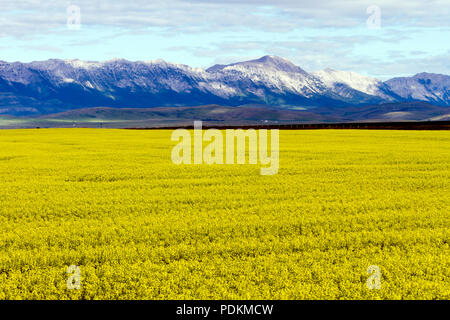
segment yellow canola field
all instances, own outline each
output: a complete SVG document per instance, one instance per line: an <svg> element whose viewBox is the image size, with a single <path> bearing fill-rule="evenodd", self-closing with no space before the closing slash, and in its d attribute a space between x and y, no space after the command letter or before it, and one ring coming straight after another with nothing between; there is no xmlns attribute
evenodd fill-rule
<svg viewBox="0 0 450 320"><path fill-rule="evenodd" d="M171 131L145 131L78 129L0 130L0 299L450 299L450 132L335 130L307 131L280 131L280 166L278 175L260 176L260 165L174 165L171 161ZM81 273L81 289L68 290L66 269L71 265L79 266ZM382 288L370 290L367 285L369 266L380 266Z"/></svg>

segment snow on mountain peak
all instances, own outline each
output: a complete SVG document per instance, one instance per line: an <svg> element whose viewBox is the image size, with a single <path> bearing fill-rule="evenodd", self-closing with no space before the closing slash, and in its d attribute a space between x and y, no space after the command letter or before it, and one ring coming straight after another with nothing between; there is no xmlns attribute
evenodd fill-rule
<svg viewBox="0 0 450 320"><path fill-rule="evenodd" d="M313 73L313 75L319 78L327 87L332 88L337 84L344 84L355 90L371 95L379 95L379 86L383 84L380 80L349 71L343 71L335 70L328 68L323 70L319 71Z"/></svg>
<svg viewBox="0 0 450 320"><path fill-rule="evenodd" d="M287 59L280 57L272 55L267 55L260 58L252 61L255 62L259 62L267 64L285 64L294 65L292 62Z"/></svg>
<svg viewBox="0 0 450 320"><path fill-rule="evenodd" d="M102 63L101 63L94 61L84 61L77 59L69 59L67 60L63 60L64 62L65 63L73 67L73 68L84 69L97 68L102 66Z"/></svg>
<svg viewBox="0 0 450 320"><path fill-rule="evenodd" d="M241 86L240 83L245 85L245 90L250 93L259 96L263 95L266 87L279 93L294 93L305 97L309 97L315 94L322 93L326 89L320 81L302 69L286 59L275 56L265 56L258 59L225 65L216 65L206 70L208 74L229 85L233 83L234 86Z"/></svg>
<svg viewBox="0 0 450 320"><path fill-rule="evenodd" d="M449 105L450 91L450 76L442 74L436 74L423 72L415 75L412 77L400 77L391 79L385 82L394 92L404 99L429 101L445 105Z"/></svg>
<svg viewBox="0 0 450 320"><path fill-rule="evenodd" d="M280 57L274 56L265 56L258 59L235 63L227 65L216 65L206 70L209 72L219 72L225 70L242 70L246 69L251 70L262 69L274 71L278 71L294 73L299 73L306 74L305 71L288 60Z"/></svg>
<svg viewBox="0 0 450 320"><path fill-rule="evenodd" d="M143 62L150 65L166 65L168 64L165 60L161 59L155 59L153 60L147 60Z"/></svg>
<svg viewBox="0 0 450 320"><path fill-rule="evenodd" d="M450 77L446 75L423 73L407 78L395 78L385 82L352 72L327 69L310 74L288 60L275 56L265 56L258 59L226 65L217 65L206 70L181 64L169 63L161 59L149 61L130 61L123 59L114 59L103 62L55 59L25 63L16 62L12 63L0 62L0 85L4 91L23 102L30 97L45 104L53 104L57 96L61 107L79 100L84 102L86 106L101 104L106 106L129 105L141 106L219 103L234 105L254 103L289 106L309 105L316 106L347 103L353 105L399 101L427 101L441 105L450 105ZM4 100L6 106L9 100Z"/></svg>

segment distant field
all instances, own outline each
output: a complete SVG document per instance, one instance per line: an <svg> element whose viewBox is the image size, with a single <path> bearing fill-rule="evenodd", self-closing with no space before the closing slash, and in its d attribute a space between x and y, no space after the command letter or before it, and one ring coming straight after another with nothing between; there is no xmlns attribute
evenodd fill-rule
<svg viewBox="0 0 450 320"><path fill-rule="evenodd" d="M171 131L139 131L86 129L0 130L0 299L450 299L450 131L366 131L350 130L280 131L280 167L278 176L260 176L258 165L175 166L171 161ZM68 290L66 269L70 265L80 265L82 278L80 290ZM366 283L368 277L367 268L373 264L381 268L381 290L368 290Z"/></svg>

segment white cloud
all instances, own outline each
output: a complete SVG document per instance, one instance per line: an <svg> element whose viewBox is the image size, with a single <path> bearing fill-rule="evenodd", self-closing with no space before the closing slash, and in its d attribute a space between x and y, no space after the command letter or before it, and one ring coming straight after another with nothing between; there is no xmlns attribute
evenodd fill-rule
<svg viewBox="0 0 450 320"><path fill-rule="evenodd" d="M366 10L370 5L378 5L381 10L381 18L382 26L436 27L449 28L450 5L448 0L403 0L399 1L385 0L361 0L357 1L335 0L308 0L304 1L294 0L228 0L224 1L174 0L167 1L157 0L148 1L140 0L76 0L72 1L58 0L1 0L2 14L0 21L0 36L11 35L20 36L53 32L64 26L67 20L66 7L71 4L81 7L81 19L83 24L91 25L114 26L129 29L153 26L161 27L178 32L195 32L233 28L238 29L247 28L266 31L284 31L302 27L323 28L351 28L363 25L368 17Z"/></svg>
<svg viewBox="0 0 450 320"><path fill-rule="evenodd" d="M176 39L198 33L197 42L173 45L183 58L179 62L190 64L189 57L199 57L205 64L233 62L249 58L256 58L258 54L276 54L290 59L308 71L329 67L365 73L382 77L394 74L407 74L418 71L449 73L448 56L444 54L450 46L445 44L435 51L414 36L426 30L436 30L434 42L441 42L450 31L450 0L360 0L356 1L338 0L133 0L0 0L0 38L7 37L18 40L10 43L19 52L25 49L36 53L44 51L57 54L73 46L88 49L103 41L112 42L117 41L117 45L106 48L122 57L128 48L122 42L128 40L127 36L145 36L153 32ZM111 32L84 39L70 37L66 25L68 16L66 10L70 4L80 6L83 30L102 28ZM372 5L380 6L381 13L381 30L368 33L365 27L368 16L366 9ZM40 44L28 44L29 39L38 39L50 36L56 39L65 39L66 48L59 47L51 41ZM213 32L220 36L216 39L205 36ZM281 37L287 34L293 34L292 38ZM155 43L155 47L163 45Z"/></svg>

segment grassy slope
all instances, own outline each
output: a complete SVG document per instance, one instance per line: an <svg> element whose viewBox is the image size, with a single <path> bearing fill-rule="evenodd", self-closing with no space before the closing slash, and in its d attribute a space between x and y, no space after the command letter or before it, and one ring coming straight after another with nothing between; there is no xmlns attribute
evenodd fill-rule
<svg viewBox="0 0 450 320"><path fill-rule="evenodd" d="M280 131L280 170L277 176L259 176L260 166L174 166L170 160L171 143L169 131L61 130L2 131L0 135L0 290L0 298L87 298L140 298L151 299L174 298L253 298L296 299L323 298L450 298L449 250L450 132L380 131ZM82 269L82 290L66 290L66 267L73 264ZM368 265L379 265L382 271L382 290L368 290L366 285Z"/></svg>
<svg viewBox="0 0 450 320"><path fill-rule="evenodd" d="M232 123L236 124L247 123L263 123L267 120L279 122L318 122L335 119L329 116L325 118L307 111L299 110L287 110L256 106L228 107L213 105L206 106L182 107L138 108L107 108L103 107L80 109L38 117L12 117L0 116L0 128L68 128L72 127L105 128L124 128L161 127L187 125L191 124L195 120L211 121L215 123Z"/></svg>
<svg viewBox="0 0 450 320"><path fill-rule="evenodd" d="M30 117L16 117L0 116L0 128L66 128L70 127L115 128L169 127L190 124L195 120L200 120L223 124L259 124L268 122L284 123L288 122L305 123L363 121L376 121L380 122L391 121L418 121L439 120L448 120L450 115L450 109L446 107L434 106L424 102L407 102L365 106L343 107L329 106L307 110L295 109L284 109L258 105L248 105L237 107L232 107L213 105L186 107L132 108L110 108L102 107L77 109L49 115Z"/></svg>

